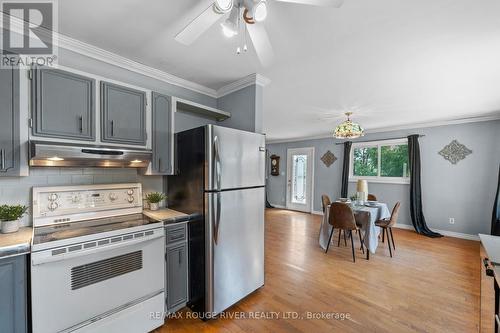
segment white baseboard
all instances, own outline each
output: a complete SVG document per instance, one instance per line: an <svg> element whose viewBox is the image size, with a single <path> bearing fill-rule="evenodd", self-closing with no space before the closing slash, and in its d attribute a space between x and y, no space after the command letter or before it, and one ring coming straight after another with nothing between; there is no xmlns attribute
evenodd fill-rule
<svg viewBox="0 0 500 333"><path fill-rule="evenodd" d="M432 228L432 230L441 234L445 236L464 239L470 240L479 241L479 236L477 235L468 234L450 231L437 229ZM394 227L395 228L414 230L414 228L412 225L402 224L395 224Z"/></svg>
<svg viewBox="0 0 500 333"><path fill-rule="evenodd" d="M432 228L432 230L441 234L445 236L457 238L470 240L479 241L479 239L478 235L475 235L462 233L450 231L437 229ZM414 230L414 228L412 225L402 224L395 224L394 227L397 228L403 229ZM271 203L272 206L279 209L286 209L286 206ZM323 211L316 211L312 210L310 214L319 215L323 215Z"/></svg>

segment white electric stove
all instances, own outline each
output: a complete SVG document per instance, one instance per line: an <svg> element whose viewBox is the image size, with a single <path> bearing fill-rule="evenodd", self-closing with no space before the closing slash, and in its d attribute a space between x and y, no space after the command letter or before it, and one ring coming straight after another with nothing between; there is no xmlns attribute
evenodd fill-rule
<svg viewBox="0 0 500 333"><path fill-rule="evenodd" d="M59 187L45 187L33 188L33 220L34 234L32 242L31 271L32 323L34 333L79 332L109 333L120 332L142 333L150 331L162 325L164 320L156 315L164 311L164 291L165 271L164 248L165 240L163 225L149 219L142 214L142 188L140 183Z"/></svg>

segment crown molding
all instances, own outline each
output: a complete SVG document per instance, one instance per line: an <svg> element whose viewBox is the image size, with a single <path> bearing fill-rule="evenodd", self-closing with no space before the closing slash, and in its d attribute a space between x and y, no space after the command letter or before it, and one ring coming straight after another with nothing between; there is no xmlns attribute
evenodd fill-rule
<svg viewBox="0 0 500 333"><path fill-rule="evenodd" d="M400 130L405 130L436 127L442 126L455 125L470 123L490 121L500 120L500 111L499 113L487 116L465 118L451 119L438 121L417 123L415 124L408 124L385 127L370 129L368 129L364 132L367 134L371 134L395 131ZM325 133L314 136L309 136L290 138L286 139L266 140L266 144L272 144L292 142L304 141L329 138L333 138L331 133Z"/></svg>
<svg viewBox="0 0 500 333"><path fill-rule="evenodd" d="M92 45L58 33L59 43L59 47L87 56L91 58L135 72L161 81L181 87L215 98L218 97L215 90L202 85L176 76L160 70L151 67L108 51Z"/></svg>
<svg viewBox="0 0 500 333"><path fill-rule="evenodd" d="M127 58L114 53L57 32L42 28L41 31L46 38L52 33L58 47L119 67L174 85L215 98L219 97L216 90L191 81L187 80ZM0 12L2 26L6 16L9 16L11 23L9 29L14 32L20 34L24 34L24 21L16 17Z"/></svg>
<svg viewBox="0 0 500 333"><path fill-rule="evenodd" d="M241 79L224 86L217 90L216 94L218 98L222 97L229 94L247 87L253 85L258 85L264 87L269 84L271 80L264 76L256 73L253 73Z"/></svg>
<svg viewBox="0 0 500 333"><path fill-rule="evenodd" d="M221 97L254 84L262 86L266 86L270 83L270 79L256 73L248 75L217 90L205 86L185 79L127 58L90 44L78 40L57 32L52 32L57 46L64 49L134 72L143 75L196 92L215 98ZM23 34L24 25L24 21L14 16L10 16L11 23L10 27L15 33ZM42 28L42 31L46 37L50 36L51 31ZM3 17L8 15L2 12Z"/></svg>

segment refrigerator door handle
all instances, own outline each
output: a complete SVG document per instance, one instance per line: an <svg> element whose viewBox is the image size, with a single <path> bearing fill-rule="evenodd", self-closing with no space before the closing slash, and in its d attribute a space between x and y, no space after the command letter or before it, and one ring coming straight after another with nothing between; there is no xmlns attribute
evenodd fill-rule
<svg viewBox="0 0 500 333"><path fill-rule="evenodd" d="M217 246L218 241L220 224L221 212L221 192L217 192L216 195L216 202L217 200L216 207L217 207L215 215L216 215L216 218L214 220L214 233L213 231L214 237L214 241Z"/></svg>
<svg viewBox="0 0 500 333"><path fill-rule="evenodd" d="M216 182L217 191L221 191L221 164L219 150L219 145L218 138L219 137L215 136L213 141L214 147L214 166Z"/></svg>

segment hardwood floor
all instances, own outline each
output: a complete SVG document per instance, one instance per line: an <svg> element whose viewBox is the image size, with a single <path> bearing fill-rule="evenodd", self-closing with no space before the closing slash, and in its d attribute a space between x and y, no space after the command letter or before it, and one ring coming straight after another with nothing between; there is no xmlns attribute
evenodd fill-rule
<svg viewBox="0 0 500 333"><path fill-rule="evenodd" d="M341 241L340 249L335 241L326 255L319 247L317 239L319 230L320 216L282 210L266 210L265 258L266 280L265 286L228 310L228 314L256 312L279 312L280 319L233 319L225 318L204 322L198 319L185 317L191 312L185 309L179 314L184 318L171 318L155 333L180 332L406 332L477 332L479 324L480 267L479 262L479 242L446 237L439 239L432 239L418 235L410 230L393 229L396 246L395 256L391 259L386 244L381 243L375 255L371 255L369 262L363 257L357 240L356 263L352 262L350 243L346 248ZM335 312L348 315L349 319L283 319L284 312L293 312L305 317L309 311L321 315Z"/></svg>

